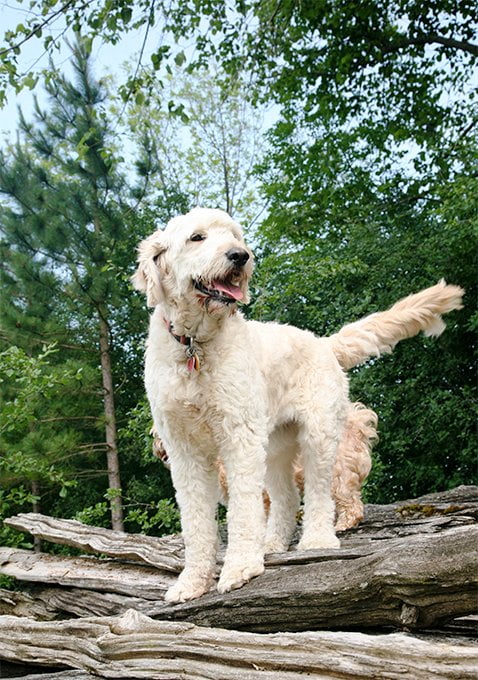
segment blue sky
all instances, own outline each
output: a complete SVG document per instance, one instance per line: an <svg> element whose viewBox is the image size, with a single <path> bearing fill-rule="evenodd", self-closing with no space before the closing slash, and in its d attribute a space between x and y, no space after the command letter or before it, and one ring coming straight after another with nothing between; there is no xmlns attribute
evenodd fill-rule
<svg viewBox="0 0 478 680"><path fill-rule="evenodd" d="M97 77L112 73L120 81L122 74L122 67L125 62L137 59L144 39L145 28L127 34L116 46L103 44L98 40L94 43L93 54ZM10 141L14 140L18 117L17 109L20 105L28 118L33 106L33 94L37 95L41 102L42 94L41 82L39 82L34 91L25 90L17 95L13 90L9 90L7 103L4 108L0 110L0 131L2 138ZM27 5L23 5L15 0L0 0L0 34L2 38L5 31L14 29L19 23L24 23L30 12ZM26 72L31 69L40 70L48 65L48 58L43 49L43 41L32 38L23 47L19 60L22 70ZM144 65L150 65L150 54L154 52L162 38L160 28L154 27L149 32L142 59ZM65 44L60 51L53 53L55 64L68 73L69 52ZM64 19L61 15L51 28L52 35L57 35L65 29Z"/></svg>

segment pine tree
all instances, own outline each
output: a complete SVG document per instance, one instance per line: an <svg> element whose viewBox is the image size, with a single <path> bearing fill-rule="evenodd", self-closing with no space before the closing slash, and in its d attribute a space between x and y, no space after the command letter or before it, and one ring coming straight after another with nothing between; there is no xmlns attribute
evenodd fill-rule
<svg viewBox="0 0 478 680"><path fill-rule="evenodd" d="M70 81L57 71L47 82L48 106L44 111L36 101L33 123L28 122L21 113L19 138L16 144L0 154L0 191L5 198L0 218L3 292L12 303L1 311L3 339L32 351L54 341L60 349L91 355L92 348L101 367L104 420L110 502L113 529L123 530L123 518L117 436L114 380L112 358L116 308L121 309L126 277L118 274L117 264L119 251L132 260L136 237L127 231L134 206L132 192L120 168L121 157L112 146L113 135L104 106L105 88L92 76L89 49L80 40L73 48L74 81ZM149 172L147 154L142 160L143 175Z"/></svg>

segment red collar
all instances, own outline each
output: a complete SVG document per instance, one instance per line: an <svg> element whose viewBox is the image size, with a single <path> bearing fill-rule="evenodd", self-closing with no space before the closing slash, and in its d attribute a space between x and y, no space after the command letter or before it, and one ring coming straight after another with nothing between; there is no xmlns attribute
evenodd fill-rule
<svg viewBox="0 0 478 680"><path fill-rule="evenodd" d="M192 372L193 370L200 371L200 362L194 342L194 338L183 335L180 336L175 334L173 330L173 326L172 322L168 322L166 318L163 317L163 321L168 331L176 341L185 347L185 352L187 360L187 365L188 371Z"/></svg>

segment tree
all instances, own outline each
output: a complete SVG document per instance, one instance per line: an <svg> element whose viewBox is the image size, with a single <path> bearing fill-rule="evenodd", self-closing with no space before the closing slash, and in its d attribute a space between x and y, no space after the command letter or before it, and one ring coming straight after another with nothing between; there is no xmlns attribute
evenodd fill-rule
<svg viewBox="0 0 478 680"><path fill-rule="evenodd" d="M45 348L35 357L30 357L20 348L13 346L0 353L0 384L2 397L0 401L0 478L1 482L0 501L0 514L2 518L25 509L25 505L39 513L41 493L53 489L63 497L69 488L78 482L69 476L74 455L79 455L82 441L81 429L73 427L76 423L89 419L82 412L86 404L78 405L76 410L72 410L72 400L59 400L58 395L67 390L74 390L77 394L87 382L82 368L70 362L69 366L54 367L49 364L50 359L58 350L51 346ZM11 533L7 527L3 527L0 533L2 544L11 543L17 545L23 538ZM59 421L63 427L58 428Z"/></svg>
<svg viewBox="0 0 478 680"><path fill-rule="evenodd" d="M158 93L148 102L129 104L130 129L113 128L109 120L116 120L117 107L107 108L112 87L109 82L99 83L90 75L88 46L80 44L73 51L78 82L72 83L59 73L48 83L49 103L45 111L38 106L32 124L22 116L19 142L3 151L0 178L4 209L0 220L3 262L0 283L3 295L12 301L2 309L2 345L15 346L30 360L35 360L45 344L55 342L58 351L48 356L52 372L82 368L83 383L71 381L63 392L58 382L48 395L52 411L41 417L37 408L31 418L39 444L30 453L40 452L45 462L51 460L67 481L77 480L79 484L66 486L68 494L54 498L54 487L43 482L35 498L47 492L43 510L106 526L108 509L99 483L102 467L97 454L104 452L108 443L97 437L102 426L111 426L111 405L99 409L98 363L113 385L117 448L121 453L124 522L127 528L160 534L177 526L177 511L169 500L173 494L168 472L151 456L150 415L143 396L142 371L144 337L148 323L143 298L132 290L129 280L135 265L135 250L138 242L161 222L205 199L224 207L229 196L243 216L255 213L254 186L250 184L250 167L257 151L256 124L247 123L239 92L231 93L226 102L205 75L197 89L184 78L174 84L186 104L183 119L167 105L173 95ZM74 423L76 435L64 449L64 465L51 428L69 438ZM218 148L210 148L201 136L201 130L226 142ZM135 156L140 183L132 187L133 173L124 170ZM29 461L28 431L16 435ZM216 118L207 103L214 95L221 111ZM105 354L103 340L108 339L107 353L112 370L98 359ZM117 481L110 479L109 498L117 499ZM14 394L18 386L3 384L0 394ZM223 174L226 167L230 178L228 194ZM119 153L124 134L130 147ZM171 141L180 138L187 140L183 147ZM247 155L239 155L249 144ZM44 422L51 417L51 427Z"/></svg>
<svg viewBox="0 0 478 680"><path fill-rule="evenodd" d="M25 346L57 340L60 346L88 352L93 348L101 367L106 452L113 528L123 528L112 352L116 308L121 309L125 284L121 269L119 254L127 255L129 265L133 246L139 238L138 234L126 234L125 216L133 210L135 199L119 167L118 155L112 145L112 136L104 107L105 88L92 77L87 44L79 41L73 48L73 64L76 82L70 82L58 72L46 85L49 98L49 109L44 111L36 104L34 124L20 118L21 139L16 145L1 153L0 191L5 197L1 220L4 292L13 303L3 314L4 335L11 342L20 342ZM148 174L147 153L142 162L142 173Z"/></svg>
<svg viewBox="0 0 478 680"><path fill-rule="evenodd" d="M252 75L252 93L268 102L271 97L287 109L300 108L308 119L363 119L365 113L370 120L380 121L384 135L403 139L403 131L420 141L433 135L451 117L458 118L456 97L443 98L441 93L451 85L458 96L467 84L478 57L478 46L475 39L478 25L478 11L473 0L461 0L458 6L448 0L396 0L386 4L372 0L358 5L344 0L307 0L301 3L267 0L237 1L231 5L200 0L195 2L157 3L153 6L145 0L123 0L114 4L102 1L88 8L79 0L70 0L62 5L57 1L35 0L36 15L5 33L5 48L0 52L3 92L8 82L15 87L34 86L35 74L30 72L21 78L18 67L18 56L24 44L33 39L42 39L45 50L52 52L62 39L47 29L61 16L66 24L92 38L100 35L104 41L115 43L128 31L144 27L143 49L151 27L160 23L165 40L151 58L156 71L174 56L178 64L186 61L185 52L175 46L186 38L193 38L197 47L187 66L208 65L211 57L218 60L233 78L244 72ZM152 81L141 72L141 55L137 70L129 79L124 92L127 98Z"/></svg>
<svg viewBox="0 0 478 680"><path fill-rule="evenodd" d="M219 86L217 73L213 68L188 74L177 67L163 79L161 86L157 83L140 103L131 102L127 110L127 119L132 138L140 144L146 137L154 155L157 172L150 182L149 202L153 201L167 222L174 207L179 213L199 205L219 207L246 224L254 223L265 207L254 174L255 165L261 160L263 147L263 116L247 102L245 82L239 78L225 93ZM166 214L162 206L167 206Z"/></svg>
<svg viewBox="0 0 478 680"><path fill-rule="evenodd" d="M281 117L269 135L269 147L258 171L269 213L255 236L259 246L255 299L250 314L260 318L276 318L328 334L346 321L377 309L444 276L472 292L475 281L469 246L476 244L476 111L471 78L478 60L475 36L478 23L477 3L461 2L459 7L444 0L377 3L252 1L230 5L200 1L150 5L141 0L111 4L100 2L80 13L77 0L63 6L39 1L46 27L58 9L91 37L102 31L106 40L114 41L143 20L144 46L151 26L161 23L164 41L151 58L155 73L142 67L143 48L137 64L120 93L139 108L160 80L164 87L173 59L188 72L215 63L221 65L217 79L226 93L244 71L249 75L249 98L254 102L276 102ZM353 394L379 409L382 416L380 459L368 489L378 499L417 494L431 488L469 480L472 475L473 332L477 324L467 305L464 312L450 319L448 333L422 353L420 338L398 348L394 356L353 375ZM6 53L8 77L18 86L15 45L35 34L26 24L10 34ZM188 205L183 192L165 192L158 203L166 216L169 200ZM181 118L189 114L176 91L169 108ZM198 49L183 51L184 39Z"/></svg>
<svg viewBox="0 0 478 680"><path fill-rule="evenodd" d="M277 319L329 335L344 323L389 306L392 302L443 277L466 288L465 309L447 319L447 332L435 342L418 338L399 345L392 356L375 361L352 375L352 396L373 407L379 413L379 441L375 465L367 488L371 499L380 502L473 481L476 471L473 452L476 448L475 417L476 316L471 302L477 294L473 251L477 241L477 193L476 160L478 141L471 131L467 138L432 151L436 164L425 165L421 177L414 168L388 167L390 159L378 154L375 146L362 144L358 155L351 140L338 132L334 139L315 126L316 139L288 135L285 123L275 130L274 146L262 169L269 179L270 214L261 227L261 246L252 315L258 318Z"/></svg>

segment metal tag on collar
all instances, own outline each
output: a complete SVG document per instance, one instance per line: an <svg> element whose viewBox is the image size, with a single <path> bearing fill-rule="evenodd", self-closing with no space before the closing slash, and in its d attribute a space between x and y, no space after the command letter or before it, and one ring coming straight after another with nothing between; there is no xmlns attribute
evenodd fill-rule
<svg viewBox="0 0 478 680"><path fill-rule="evenodd" d="M189 339L189 344L186 349L187 367L190 372L194 370L199 371L200 369L200 363L198 355L195 347L192 338Z"/></svg>

